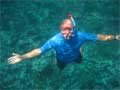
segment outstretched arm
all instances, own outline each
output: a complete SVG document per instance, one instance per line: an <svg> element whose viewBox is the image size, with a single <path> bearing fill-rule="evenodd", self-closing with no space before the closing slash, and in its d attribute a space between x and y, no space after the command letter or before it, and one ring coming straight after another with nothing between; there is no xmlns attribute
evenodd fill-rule
<svg viewBox="0 0 120 90"><path fill-rule="evenodd" d="M23 55L21 55L13 53L13 56L8 59L9 64L14 64L19 62L25 59L31 58L37 56L41 54L41 50L39 48L32 50L32 51L27 53Z"/></svg>
<svg viewBox="0 0 120 90"><path fill-rule="evenodd" d="M108 35L98 34L97 36L100 41L113 40L120 40L120 35Z"/></svg>

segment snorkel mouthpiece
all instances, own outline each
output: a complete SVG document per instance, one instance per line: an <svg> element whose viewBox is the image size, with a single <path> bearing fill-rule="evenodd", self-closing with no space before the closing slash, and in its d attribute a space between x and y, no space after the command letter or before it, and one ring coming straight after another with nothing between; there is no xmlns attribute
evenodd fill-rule
<svg viewBox="0 0 120 90"><path fill-rule="evenodd" d="M66 39L70 39L70 38L75 36L75 31L73 30L75 29L71 30L71 32L66 35Z"/></svg>
<svg viewBox="0 0 120 90"><path fill-rule="evenodd" d="M70 39L70 37L68 33L66 36L66 39Z"/></svg>

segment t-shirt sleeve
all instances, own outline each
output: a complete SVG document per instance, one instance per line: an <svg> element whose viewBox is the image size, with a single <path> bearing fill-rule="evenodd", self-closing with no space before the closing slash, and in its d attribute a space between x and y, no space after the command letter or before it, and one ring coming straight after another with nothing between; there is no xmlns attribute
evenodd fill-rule
<svg viewBox="0 0 120 90"><path fill-rule="evenodd" d="M85 33L86 32L82 33L82 37L83 36L85 40L90 41L97 41L97 39L98 41L97 34Z"/></svg>
<svg viewBox="0 0 120 90"><path fill-rule="evenodd" d="M52 48L53 44L52 40L51 39L49 40L41 47L40 46L40 50L42 51L43 54L46 50L47 51Z"/></svg>

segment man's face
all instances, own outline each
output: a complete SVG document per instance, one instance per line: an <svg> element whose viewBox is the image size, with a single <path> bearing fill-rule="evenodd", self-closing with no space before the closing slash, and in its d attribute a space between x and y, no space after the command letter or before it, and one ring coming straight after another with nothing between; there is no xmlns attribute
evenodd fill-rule
<svg viewBox="0 0 120 90"><path fill-rule="evenodd" d="M61 32L64 38L66 39L70 39L71 35L72 37L73 30L73 26L71 21L69 20L64 20L62 24L61 25Z"/></svg>

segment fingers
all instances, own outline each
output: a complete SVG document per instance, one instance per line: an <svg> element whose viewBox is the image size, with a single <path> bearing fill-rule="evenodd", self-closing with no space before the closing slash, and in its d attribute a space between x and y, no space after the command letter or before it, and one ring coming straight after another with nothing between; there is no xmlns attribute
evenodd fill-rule
<svg viewBox="0 0 120 90"><path fill-rule="evenodd" d="M8 60L12 60L16 58L15 56L13 57L8 58Z"/></svg>
<svg viewBox="0 0 120 90"><path fill-rule="evenodd" d="M11 64L16 64L14 63L19 62L19 54L13 53L12 54L13 56L9 58L8 59L8 63Z"/></svg>
<svg viewBox="0 0 120 90"><path fill-rule="evenodd" d="M16 59L15 57L10 57L8 60L9 65L10 64L14 64Z"/></svg>
<svg viewBox="0 0 120 90"><path fill-rule="evenodd" d="M120 40L120 35L116 35L116 39L119 40Z"/></svg>

